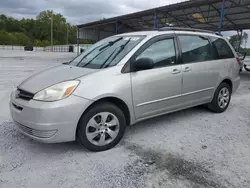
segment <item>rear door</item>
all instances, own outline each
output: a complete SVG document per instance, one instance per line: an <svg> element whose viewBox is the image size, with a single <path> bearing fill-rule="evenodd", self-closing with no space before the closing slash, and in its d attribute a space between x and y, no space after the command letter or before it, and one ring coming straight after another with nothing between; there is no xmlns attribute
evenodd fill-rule
<svg viewBox="0 0 250 188"><path fill-rule="evenodd" d="M216 59L216 53L211 43L209 38L207 36L195 35L178 35L178 37L182 53L181 59L182 59L183 82L182 93L182 97L183 103L185 107L197 105L203 103L209 102L211 100L217 82L220 76L220 70L224 65L219 63Z"/></svg>

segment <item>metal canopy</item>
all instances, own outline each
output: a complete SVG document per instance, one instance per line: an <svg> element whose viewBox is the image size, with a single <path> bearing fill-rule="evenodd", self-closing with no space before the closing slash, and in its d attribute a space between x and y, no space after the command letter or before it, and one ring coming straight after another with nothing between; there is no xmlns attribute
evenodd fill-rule
<svg viewBox="0 0 250 188"><path fill-rule="evenodd" d="M123 27L129 28L131 31L150 30L168 26L183 27L189 27L208 30L216 31L241 30L246 29L250 29L250 0L192 0L184 2L160 7L139 12L106 19L94 22L78 25L78 28L103 28L104 25L114 25L114 33L120 33L119 29Z"/></svg>

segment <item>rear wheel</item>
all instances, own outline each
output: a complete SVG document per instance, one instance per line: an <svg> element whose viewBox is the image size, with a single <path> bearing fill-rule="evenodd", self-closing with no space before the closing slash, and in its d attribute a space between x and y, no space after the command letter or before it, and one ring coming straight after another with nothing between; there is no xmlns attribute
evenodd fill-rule
<svg viewBox="0 0 250 188"><path fill-rule="evenodd" d="M126 125L125 117L121 109L114 105L110 103L104 102L106 103L100 103L95 105L88 110L81 118L78 125L77 134L77 139L80 144L86 148L92 151L102 151L107 150L115 146L122 138L124 134Z"/></svg>
<svg viewBox="0 0 250 188"><path fill-rule="evenodd" d="M214 95L214 97L211 103L209 105L208 103L208 108L214 112L218 113L222 113L223 112L227 109L231 99L231 94L232 90L228 83L222 82L217 89Z"/></svg>

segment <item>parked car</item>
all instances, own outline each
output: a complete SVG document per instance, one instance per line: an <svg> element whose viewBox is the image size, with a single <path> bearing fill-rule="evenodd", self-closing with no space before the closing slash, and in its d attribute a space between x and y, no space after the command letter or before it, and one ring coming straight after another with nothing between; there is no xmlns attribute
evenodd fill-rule
<svg viewBox="0 0 250 188"><path fill-rule="evenodd" d="M128 33L109 37L100 41L75 58L67 64L63 64L34 75L23 82L11 93L10 109L13 120L19 129L26 135L36 140L47 143L64 142L77 140L84 147L93 151L102 151L114 147L123 137L126 126L153 117L207 103L208 108L217 113L223 112L227 109L231 99L231 94L235 92L240 83L239 68L240 60L232 47L226 39L219 35L210 32L184 28L161 28L159 31L151 31Z"/></svg>
<svg viewBox="0 0 250 188"><path fill-rule="evenodd" d="M33 49L33 46L24 46L24 51L33 51L34 47Z"/></svg>

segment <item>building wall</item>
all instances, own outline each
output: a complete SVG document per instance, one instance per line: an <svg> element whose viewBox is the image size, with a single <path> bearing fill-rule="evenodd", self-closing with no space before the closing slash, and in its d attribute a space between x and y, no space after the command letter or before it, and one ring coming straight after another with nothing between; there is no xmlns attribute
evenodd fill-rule
<svg viewBox="0 0 250 188"><path fill-rule="evenodd" d="M113 25L108 25L104 26L100 26L97 28L80 28L79 31L79 39L85 39L89 40L98 41L100 40L116 34L115 31L115 26Z"/></svg>
<svg viewBox="0 0 250 188"><path fill-rule="evenodd" d="M96 28L79 28L79 39L85 39L89 40L98 41L102 39L106 38L113 35L116 35L116 25L115 23L111 23L111 24L99 26L96 26ZM118 26L118 30L117 28L118 33L132 32L133 30L121 24L119 25Z"/></svg>

